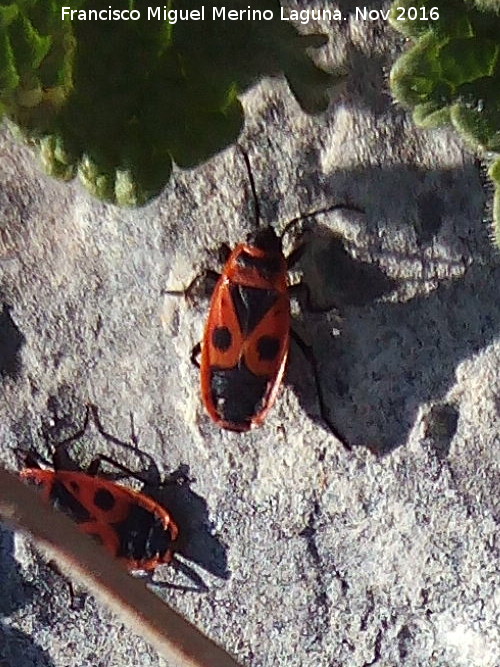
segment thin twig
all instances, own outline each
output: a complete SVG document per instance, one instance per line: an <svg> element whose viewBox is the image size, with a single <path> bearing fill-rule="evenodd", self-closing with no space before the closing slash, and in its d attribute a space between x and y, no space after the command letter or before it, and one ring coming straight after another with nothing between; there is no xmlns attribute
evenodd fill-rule
<svg viewBox="0 0 500 667"><path fill-rule="evenodd" d="M14 527L30 533L36 543L60 564L64 572L68 573L86 587L115 613L135 632L147 641L175 667L242 667L230 655L203 634L194 626L169 607L140 581L132 577L108 555L104 549L87 536L80 532L71 520L45 503L41 503L38 493L21 482L12 474L0 469L0 517Z"/></svg>

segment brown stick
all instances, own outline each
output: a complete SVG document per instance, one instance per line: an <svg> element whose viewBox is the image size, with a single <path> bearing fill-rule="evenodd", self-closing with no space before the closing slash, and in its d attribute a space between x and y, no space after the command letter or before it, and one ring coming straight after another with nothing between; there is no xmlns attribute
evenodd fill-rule
<svg viewBox="0 0 500 667"><path fill-rule="evenodd" d="M108 555L104 549L78 530L70 519L41 501L39 495L21 482L12 474L0 469L0 516L14 527L30 533L36 543L40 546L80 583L85 586L138 634L158 650L175 667L242 667L230 655L203 634L193 625L167 606L161 599L147 589L144 583L132 577Z"/></svg>

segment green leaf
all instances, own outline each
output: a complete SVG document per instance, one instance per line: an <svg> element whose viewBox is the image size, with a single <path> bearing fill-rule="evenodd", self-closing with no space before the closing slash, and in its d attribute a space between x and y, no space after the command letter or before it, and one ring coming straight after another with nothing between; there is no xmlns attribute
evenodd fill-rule
<svg viewBox="0 0 500 667"><path fill-rule="evenodd" d="M463 134L465 139L476 149L500 152L500 105L496 105L490 108L476 109L471 109L462 104L453 104L450 110L450 114L453 125Z"/></svg>
<svg viewBox="0 0 500 667"><path fill-rule="evenodd" d="M475 4L480 11L485 11L495 12L500 15L500 0L473 0Z"/></svg>
<svg viewBox="0 0 500 667"><path fill-rule="evenodd" d="M431 100L441 77L441 70L438 58L439 51L443 41L434 34L429 32L424 35L413 48L399 58L393 67L390 76L391 89L394 96L402 105L411 107L417 104L424 103Z"/></svg>
<svg viewBox="0 0 500 667"><path fill-rule="evenodd" d="M499 157L492 165L489 170L489 175L494 181L499 188L500 186L500 159Z"/></svg>
<svg viewBox="0 0 500 667"><path fill-rule="evenodd" d="M413 109L414 122L423 127L434 127L451 122L472 148L500 154L500 0L431 0L427 2L408 0L395 0L391 14L391 23L406 35L415 38L416 42L393 66L390 78L391 87L394 97L403 104ZM403 6L407 12L411 5L428 8L433 3L439 10L439 17L425 31L420 23L413 22L403 26L396 24L394 19L398 6ZM496 185L494 209L495 236L497 245L500 249L500 161L498 158L489 171Z"/></svg>
<svg viewBox="0 0 500 667"><path fill-rule="evenodd" d="M49 36L41 36L34 28L30 21L24 15L19 15L17 19L10 25L9 34L14 52L15 50L16 64L20 71L32 71L37 69L42 61L46 56L52 44L52 38Z"/></svg>
<svg viewBox="0 0 500 667"><path fill-rule="evenodd" d="M116 175L115 170L105 171L87 155L84 155L78 166L78 176L82 182L92 194L98 198L113 202L115 201L115 181Z"/></svg>
<svg viewBox="0 0 500 667"><path fill-rule="evenodd" d="M389 21L393 28L411 38L417 38L430 31L439 37L466 37L471 36L473 32L469 17L463 9L463 0L406 0L395 0L391 8Z"/></svg>
<svg viewBox="0 0 500 667"><path fill-rule="evenodd" d="M39 155L43 165L47 173L52 176L64 180L71 180L75 175L75 169L61 139L54 135L50 135L41 139L39 143Z"/></svg>
<svg viewBox="0 0 500 667"><path fill-rule="evenodd" d="M20 79L15 65L14 56L10 42L6 33L0 32L0 99L4 97L10 92L16 89L19 84Z"/></svg>
<svg viewBox="0 0 500 667"><path fill-rule="evenodd" d="M0 31L1 31L11 24L17 17L19 12L17 4L13 3L8 5L0 6Z"/></svg>
<svg viewBox="0 0 500 667"><path fill-rule="evenodd" d="M440 126L451 122L449 107L445 106L444 107L434 102L427 102L429 103L420 104L415 107L413 113L413 118L416 125L425 128L431 128Z"/></svg>
<svg viewBox="0 0 500 667"><path fill-rule="evenodd" d="M429 11L426 11L429 3L424 0L399 0L394 2L391 8L388 20L391 26L403 34L407 37L417 37L429 31L433 23L428 20L412 20L408 18L410 8L410 16L415 10L416 16L421 17L423 11L425 16L429 17Z"/></svg>
<svg viewBox="0 0 500 667"><path fill-rule="evenodd" d="M456 86L492 74L497 64L500 48L500 44L487 39L481 39L477 37L469 38L454 38L440 48L438 55L441 67L441 72L444 79Z"/></svg>
<svg viewBox="0 0 500 667"><path fill-rule="evenodd" d="M172 160L182 167L193 167L237 140L245 121L238 96L264 76L283 76L303 109L313 114L327 108L331 90L338 82L340 73L326 72L314 64L307 51L327 44L328 37L318 34L300 35L291 22L281 20L280 0L227 0L223 5L217 0L169 0L164 7L170 11L194 12L205 8L205 21L181 20L171 24L147 16L148 3L126 0L18 0L16 17L10 9L9 24L0 34L5 36L9 61L1 71L6 81L4 100L11 118L37 146L48 172L66 177L76 172L95 195L123 204L137 205L158 194L171 174ZM140 10L140 21L61 20L61 7L82 10ZM236 21L212 18L212 8L273 14L272 21L246 16Z"/></svg>

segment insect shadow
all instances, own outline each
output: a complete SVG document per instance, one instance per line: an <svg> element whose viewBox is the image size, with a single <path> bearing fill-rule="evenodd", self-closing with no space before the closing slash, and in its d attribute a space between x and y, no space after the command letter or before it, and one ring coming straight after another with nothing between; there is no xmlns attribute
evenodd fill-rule
<svg viewBox="0 0 500 667"><path fill-rule="evenodd" d="M364 307L397 289L398 282L388 276L377 266L352 257L346 249L341 235L327 226L316 221L306 222L301 233L301 246L304 250L296 265L302 274L302 282L292 288L293 294L299 304L300 316L295 315L291 322L292 348L286 382L295 393L302 408L317 425L334 433L347 449L351 448L350 442L334 414L335 395L342 392L342 387L324 372L321 360L328 353L336 354L336 339L332 335L332 328L337 329L339 340L342 336L342 319L344 309L351 306Z"/></svg>
<svg viewBox="0 0 500 667"><path fill-rule="evenodd" d="M201 576L178 556L197 564L210 573L221 578L228 579L226 548L213 533L206 501L191 489L191 485L195 480L190 477L188 466L182 464L174 471L163 478L152 457L139 448L131 414L131 443L125 442L106 431L102 426L97 407L88 403L83 424L75 433L50 447L47 430L53 439L57 424L44 430L47 449L52 451L54 469L85 472L114 482L125 479L141 483L140 493L151 498L167 510L179 529L179 534L175 542L173 560L168 564L184 575L194 584L195 588L164 582L158 582L150 572L143 576L157 587L203 592L209 590ZM101 437L110 445L114 455L100 454L94 456L89 466L84 468L76 463L72 450L84 437L92 425ZM122 464L119 459L119 451L126 452L137 460L136 471ZM50 466L48 461L36 454L36 459Z"/></svg>

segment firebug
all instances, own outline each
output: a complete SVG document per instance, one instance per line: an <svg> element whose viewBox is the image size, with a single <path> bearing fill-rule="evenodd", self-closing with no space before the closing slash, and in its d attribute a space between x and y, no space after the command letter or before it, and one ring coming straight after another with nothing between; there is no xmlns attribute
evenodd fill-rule
<svg viewBox="0 0 500 667"><path fill-rule="evenodd" d="M102 455L94 459L85 471L74 470L67 456L67 447L69 443L84 433L89 422L89 415L93 414L95 422L100 426L95 406L88 406L84 426L77 434L59 443L53 455L53 469L42 468L38 461L40 457L28 456L29 466L20 472L21 477L41 487L43 499L70 516L78 525L81 531L99 540L109 553L131 570L153 571L157 566L172 561L179 532L177 525L168 511L148 495L106 478L99 474L99 466L105 461L127 475L135 477L143 482L142 478L110 458Z"/></svg>
<svg viewBox="0 0 500 667"><path fill-rule="evenodd" d="M256 189L248 154L239 146L245 162L255 208L255 231L248 235L247 240L229 252L221 275L207 270L202 277L216 276L217 280L211 299L208 317L202 342L193 348L192 359L200 368L202 401L213 422L223 428L243 432L262 424L274 403L285 373L291 337L296 340L313 367L318 395L323 418L338 437L338 433L327 417L315 362L310 349L291 328L289 270L302 254L303 244L299 243L287 258L283 253L283 236L305 218L339 209L361 210L355 207L337 204L293 219L286 224L280 236L271 225L262 225ZM179 291L166 291L167 294L188 296L201 276L197 276L186 289ZM197 361L201 351L201 361Z"/></svg>

